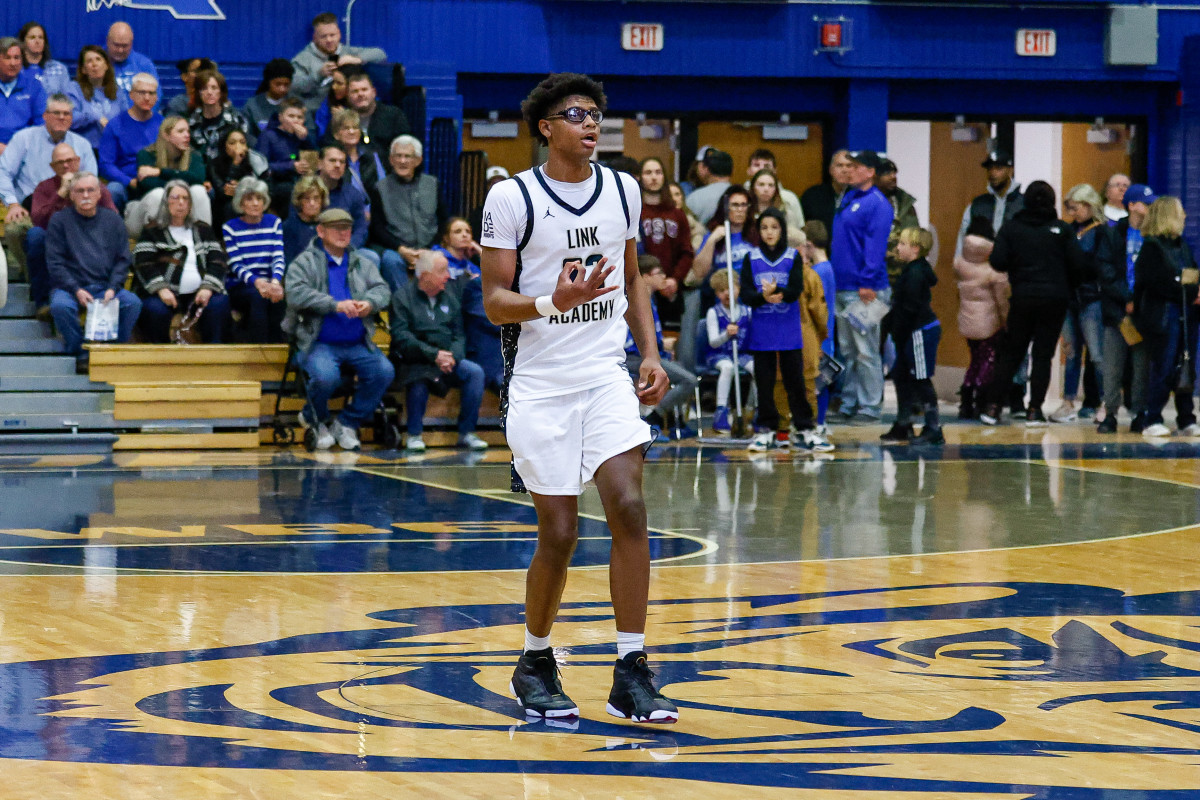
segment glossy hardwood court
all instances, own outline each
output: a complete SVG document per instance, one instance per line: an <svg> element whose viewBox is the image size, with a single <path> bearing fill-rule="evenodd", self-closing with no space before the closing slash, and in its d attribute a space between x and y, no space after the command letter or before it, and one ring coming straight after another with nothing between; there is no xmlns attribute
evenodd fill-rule
<svg viewBox="0 0 1200 800"><path fill-rule="evenodd" d="M831 457L687 446L654 448L646 469L654 566L648 647L666 693L680 703L681 721L670 728L637 727L605 715L615 636L607 596L607 533L594 492L584 496L580 546L554 639L562 651L564 681L583 716L554 724L527 721L506 688L521 641L524 571L537 537L529 498L508 493L507 452L475 458L451 450L408 459L398 452L122 453L114 457L0 457L0 798L391 798L412 796L502 798L972 798L1200 798L1200 441L1176 438L1157 445L1129 435L1100 439L1082 424L1045 429L949 427L946 448L879 448L875 428L838 429Z"/></svg>

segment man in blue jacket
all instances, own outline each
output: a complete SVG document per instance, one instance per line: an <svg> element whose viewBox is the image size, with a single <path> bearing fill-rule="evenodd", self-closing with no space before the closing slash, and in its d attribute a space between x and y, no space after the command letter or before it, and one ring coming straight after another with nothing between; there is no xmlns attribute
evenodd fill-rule
<svg viewBox="0 0 1200 800"><path fill-rule="evenodd" d="M837 342L846 368L844 372L840 414L843 421L870 423L880 421L885 375L880 351L881 335L880 322L891 300L886 263L887 245L894 213L891 203L873 183L880 161L878 155L869 149L848 152L851 163L849 186L835 214L832 233L831 258L836 284Z"/></svg>
<svg viewBox="0 0 1200 800"><path fill-rule="evenodd" d="M22 52L20 43L13 37L0 37L0 154L17 131L38 124L45 109L46 96L41 85L32 72L22 73Z"/></svg>

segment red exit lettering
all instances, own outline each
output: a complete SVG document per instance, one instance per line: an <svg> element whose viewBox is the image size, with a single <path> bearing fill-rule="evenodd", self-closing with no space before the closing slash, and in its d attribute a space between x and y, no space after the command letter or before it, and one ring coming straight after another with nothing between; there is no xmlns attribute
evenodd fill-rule
<svg viewBox="0 0 1200 800"><path fill-rule="evenodd" d="M1056 35L1054 30L1046 29L1022 29L1017 31L1016 48L1018 56L1034 56L1048 57L1056 55Z"/></svg>
<svg viewBox="0 0 1200 800"><path fill-rule="evenodd" d="M663 47L663 26L659 24L649 24L627 23L623 26L622 37L622 46L624 50L645 51L661 51Z"/></svg>

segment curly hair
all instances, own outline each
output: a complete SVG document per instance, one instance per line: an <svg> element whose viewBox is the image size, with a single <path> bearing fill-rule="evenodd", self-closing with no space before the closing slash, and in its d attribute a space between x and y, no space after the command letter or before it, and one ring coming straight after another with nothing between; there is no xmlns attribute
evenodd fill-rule
<svg viewBox="0 0 1200 800"><path fill-rule="evenodd" d="M607 111L607 103L602 84L585 75L576 73L556 73L549 76L535 87L521 105L522 115L532 136L541 144L548 144L547 140L539 131L539 122L547 116L553 107L567 97L579 95L592 99L601 112Z"/></svg>

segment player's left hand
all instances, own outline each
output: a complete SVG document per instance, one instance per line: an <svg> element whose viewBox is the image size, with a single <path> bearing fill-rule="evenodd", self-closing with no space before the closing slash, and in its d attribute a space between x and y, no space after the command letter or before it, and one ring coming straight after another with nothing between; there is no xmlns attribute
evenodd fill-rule
<svg viewBox="0 0 1200 800"><path fill-rule="evenodd" d="M647 406L656 406L660 403L670 387L670 380L658 359L644 359L640 367L637 394L640 403Z"/></svg>

